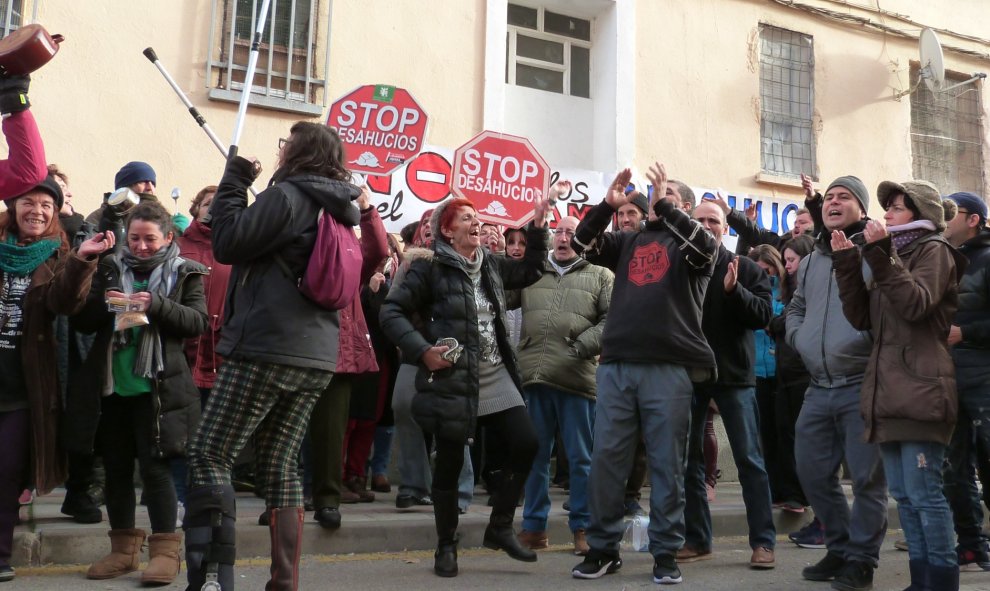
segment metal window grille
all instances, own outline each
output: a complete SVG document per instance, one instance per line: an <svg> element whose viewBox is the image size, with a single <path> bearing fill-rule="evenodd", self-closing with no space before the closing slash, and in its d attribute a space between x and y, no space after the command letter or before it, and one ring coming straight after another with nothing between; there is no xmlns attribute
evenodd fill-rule
<svg viewBox="0 0 990 591"><path fill-rule="evenodd" d="M771 174L796 177L803 173L814 177L816 169L816 141L813 128L814 92L814 67L813 40L811 36L761 24L760 31L761 153L762 170Z"/></svg>
<svg viewBox="0 0 990 591"><path fill-rule="evenodd" d="M5 37L22 25L23 16L22 15L23 11L22 0L0 0L0 38Z"/></svg>
<svg viewBox="0 0 990 591"><path fill-rule="evenodd" d="M980 86L975 83L945 92L934 93L924 84L920 84L911 95L911 138L913 173L915 178L929 180L939 188L943 195L959 191L971 191L985 195L983 160L982 153L983 131L980 113L981 107ZM946 86L951 86L955 82L969 78L946 74ZM918 80L918 65L912 65L911 80Z"/></svg>
<svg viewBox="0 0 990 591"><path fill-rule="evenodd" d="M329 61L330 0L271 0L259 52L256 72L251 84L251 104L266 108L301 113L318 116L326 105ZM209 44L212 49L207 62L207 74L211 99L238 101L245 86L245 79L251 44L262 2L258 0L214 0Z"/></svg>
<svg viewBox="0 0 990 591"><path fill-rule="evenodd" d="M545 9L509 4L508 11L506 83L578 97L590 98L591 21L556 13Z"/></svg>

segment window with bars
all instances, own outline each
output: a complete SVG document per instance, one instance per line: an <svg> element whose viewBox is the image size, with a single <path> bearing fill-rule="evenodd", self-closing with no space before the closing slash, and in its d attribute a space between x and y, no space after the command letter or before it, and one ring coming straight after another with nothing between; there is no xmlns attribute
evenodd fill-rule
<svg viewBox="0 0 990 591"><path fill-rule="evenodd" d="M590 98L591 21L556 13L546 9L508 4L506 83L578 97Z"/></svg>
<svg viewBox="0 0 990 591"><path fill-rule="evenodd" d="M259 51L255 74L251 86L251 105L318 116L326 104L327 83L326 78L329 56L328 32L320 29L322 22L329 23L329 0L271 0ZM245 87L245 79L252 41L257 25L257 17L261 9L262 0L214 0L210 45L211 53L207 66L211 99L237 101Z"/></svg>
<svg viewBox="0 0 990 591"><path fill-rule="evenodd" d="M816 142L813 129L814 95L814 65L813 38L807 35L767 25L760 25L761 158L762 171L772 175L799 177L801 173L814 177L816 173Z"/></svg>
<svg viewBox="0 0 990 591"><path fill-rule="evenodd" d="M911 139L913 174L915 178L928 180L937 186L943 195L959 191L968 191L985 194L982 150L983 130L980 114L981 108L980 86L977 82L944 92L933 93L925 84L920 84L911 95ZM945 87L970 77L946 73ZM919 65L912 64L911 80L917 80L919 76Z"/></svg>
<svg viewBox="0 0 990 591"><path fill-rule="evenodd" d="M22 0L0 0L0 38L6 37L12 31L21 26L22 22L22 18L23 4Z"/></svg>

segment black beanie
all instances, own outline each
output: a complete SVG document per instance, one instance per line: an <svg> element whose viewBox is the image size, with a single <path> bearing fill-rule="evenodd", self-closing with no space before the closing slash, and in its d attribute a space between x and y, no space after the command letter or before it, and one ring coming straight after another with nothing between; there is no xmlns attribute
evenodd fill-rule
<svg viewBox="0 0 990 591"><path fill-rule="evenodd" d="M56 213L61 209L64 203L64 196L61 188L53 175L49 174L43 181L28 191L27 191L20 196L37 191L41 191L52 196L55 204Z"/></svg>

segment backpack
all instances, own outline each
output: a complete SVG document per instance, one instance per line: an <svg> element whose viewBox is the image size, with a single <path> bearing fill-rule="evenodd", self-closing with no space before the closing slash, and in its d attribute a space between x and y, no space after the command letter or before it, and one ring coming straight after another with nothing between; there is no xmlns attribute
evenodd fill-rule
<svg viewBox="0 0 990 591"><path fill-rule="evenodd" d="M318 229L315 243L304 273L298 281L298 286L303 295L318 305L329 310L339 310L351 304L359 291L363 260L359 240L352 229L336 220L328 211L321 209L318 215ZM275 255L275 260L289 277L294 277L281 255Z"/></svg>

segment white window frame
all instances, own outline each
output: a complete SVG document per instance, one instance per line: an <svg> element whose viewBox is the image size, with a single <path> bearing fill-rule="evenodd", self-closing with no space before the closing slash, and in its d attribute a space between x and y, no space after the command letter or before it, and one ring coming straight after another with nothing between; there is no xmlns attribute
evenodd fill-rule
<svg viewBox="0 0 990 591"><path fill-rule="evenodd" d="M265 84L254 84L251 89L250 105L263 108L320 117L327 104L329 81L331 0L311 0L311 14L306 24L315 19L315 25L309 26L307 44L304 49L293 48L291 37L287 46L274 44L275 31L273 26L269 35L262 39L258 70L255 74L267 74ZM233 81L233 71L246 71L246 64L231 63L235 46L243 45L243 41L238 41L233 30L236 18L225 24L223 14L228 4L233 4L236 10L237 0L213 0L209 45L210 51L206 64L206 77L209 99L227 102L240 102L245 83ZM293 53L306 52L305 75L292 74ZM263 65L275 63L277 57L285 56L286 70L265 69ZM323 55L322 78L312 72L322 51ZM302 82L305 90L301 93L286 90L294 82ZM253 12L257 13L262 0L252 0ZM272 0L269 10L269 19L277 6L277 0ZM273 77L287 79L285 84L273 84ZM256 27L256 19L251 17L251 38ZM295 13L297 0L290 0L291 12ZM322 100L310 98L315 95L322 95ZM216 36L224 40L222 48ZM320 35L320 30L326 30L326 35ZM227 82L227 87L219 86L223 82Z"/></svg>
<svg viewBox="0 0 990 591"><path fill-rule="evenodd" d="M24 24L25 19L24 8L27 0L0 0L0 32L0 38L4 38L12 32ZM36 3L33 11L37 11ZM12 20L17 20L13 24Z"/></svg>
<svg viewBox="0 0 990 591"><path fill-rule="evenodd" d="M591 98L591 62L592 42L551 33L544 32L546 7L535 7L522 4L517 5L537 10L537 29L531 29L511 24L507 25L508 38L507 43L507 64L506 83L517 86L516 81L516 66L520 64L551 71L561 72L563 76L563 96L573 96L570 90L571 82L571 46L577 46L589 50L589 97L574 96L576 98ZM564 44L563 64L559 64L517 55L517 37L520 33L525 36L546 41ZM552 12L571 18L588 21L593 35L594 20L568 15L553 9Z"/></svg>

